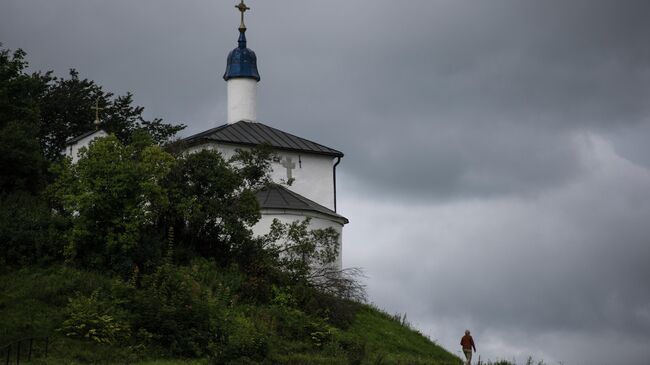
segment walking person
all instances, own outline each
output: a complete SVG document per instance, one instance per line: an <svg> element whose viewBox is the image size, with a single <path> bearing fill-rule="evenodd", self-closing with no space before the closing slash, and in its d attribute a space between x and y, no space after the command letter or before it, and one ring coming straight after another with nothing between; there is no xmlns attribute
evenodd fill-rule
<svg viewBox="0 0 650 365"><path fill-rule="evenodd" d="M463 352L466 358L466 360L465 364L467 365L471 365L472 353L472 348L474 352L476 352L476 348L472 337L469 330L465 330L465 335L461 338L461 342L460 343L462 347Z"/></svg>

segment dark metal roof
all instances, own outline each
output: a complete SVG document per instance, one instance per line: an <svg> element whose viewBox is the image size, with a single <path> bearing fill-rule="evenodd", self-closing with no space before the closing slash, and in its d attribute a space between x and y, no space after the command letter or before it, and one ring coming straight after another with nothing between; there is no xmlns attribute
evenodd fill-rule
<svg viewBox="0 0 650 365"><path fill-rule="evenodd" d="M226 124L191 136L184 139L187 143L194 144L198 142L212 141L217 142L255 146L262 144L267 144L276 148L291 151L307 152L338 157L343 157L343 153L339 151L314 142L282 131L268 126L264 124L255 122L240 121L233 124Z"/></svg>
<svg viewBox="0 0 650 365"><path fill-rule="evenodd" d="M104 131L100 129L99 130L95 130L89 131L80 135L76 137L71 138L67 140L66 141L66 145L69 145L74 143L82 139L92 135L101 131Z"/></svg>
<svg viewBox="0 0 650 365"><path fill-rule="evenodd" d="M348 219L325 207L286 188L280 185L272 183L260 191L256 194L257 199L262 209L284 209L304 211L311 211L316 212L342 220L343 220L344 224L350 223Z"/></svg>

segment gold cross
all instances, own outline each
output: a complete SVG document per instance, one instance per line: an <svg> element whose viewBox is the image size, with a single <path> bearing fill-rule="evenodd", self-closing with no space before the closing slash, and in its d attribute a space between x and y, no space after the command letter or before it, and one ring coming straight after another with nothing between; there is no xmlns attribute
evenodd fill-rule
<svg viewBox="0 0 650 365"><path fill-rule="evenodd" d="M99 112L100 110L104 110L106 108L100 108L99 106L99 102L100 98L99 96L96 100L96 102L95 107L91 107L91 109L94 109L96 113L96 118L94 123L97 129L98 128L99 128L100 121L99 118Z"/></svg>
<svg viewBox="0 0 650 365"><path fill-rule="evenodd" d="M244 15L245 11L250 10L250 8L244 4L244 0L240 0L242 1L237 5L235 6L241 13L241 23L239 29L241 30L245 30L246 28L245 24L244 23Z"/></svg>

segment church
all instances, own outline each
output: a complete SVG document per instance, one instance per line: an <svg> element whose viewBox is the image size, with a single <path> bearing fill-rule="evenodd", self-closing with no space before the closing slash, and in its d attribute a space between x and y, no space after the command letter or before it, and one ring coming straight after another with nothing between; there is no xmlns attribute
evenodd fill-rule
<svg viewBox="0 0 650 365"><path fill-rule="evenodd" d="M209 149L217 151L227 160L235 154L237 149L253 148L261 144L269 145L278 158L272 161L271 184L265 189L257 193L262 217L256 225L251 227L254 235L262 235L269 232L272 221L277 218L283 224L310 218L310 229L333 228L339 235L339 254L335 265L340 270L342 266L342 230L348 219L337 213L336 194L336 169L343 156L342 152L307 139L299 137L258 121L256 105L258 84L261 78L258 71L256 54L247 45L244 13L249 9L242 0L236 7L241 12L238 45L228 54L226 68L223 78L227 88L227 123L184 138L188 153ZM107 135L100 130L68 140L66 154L76 161L79 148L86 145L95 138Z"/></svg>
<svg viewBox="0 0 650 365"><path fill-rule="evenodd" d="M272 165L271 179L273 183L263 191L258 192L257 197L261 209L262 219L252 228L255 235L268 233L272 220L277 219L284 223L311 218L310 227L316 229L331 227L339 234L339 244L341 244L342 228L349 220L337 213L336 196L336 169L343 156L342 152L301 137L296 136L258 121L256 106L258 84L261 78L258 71L256 54L247 45L244 12L249 9L242 1L236 6L242 14L237 47L228 54L226 68L223 78L227 86L227 123L185 138L190 152L205 149L212 149L220 152L226 160L233 155L236 149L249 148L262 144L272 147L278 158ZM339 254L336 265L341 268L341 255Z"/></svg>

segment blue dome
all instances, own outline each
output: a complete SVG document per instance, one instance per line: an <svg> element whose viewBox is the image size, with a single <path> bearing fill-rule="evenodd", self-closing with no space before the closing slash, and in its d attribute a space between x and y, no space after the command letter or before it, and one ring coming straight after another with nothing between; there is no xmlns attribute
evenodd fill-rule
<svg viewBox="0 0 650 365"><path fill-rule="evenodd" d="M240 29L240 33L238 41L238 47L232 50L229 54L227 60L227 67L223 78L227 81L233 78L252 78L258 81L261 79L257 67L255 52L246 47L245 27L244 29Z"/></svg>

